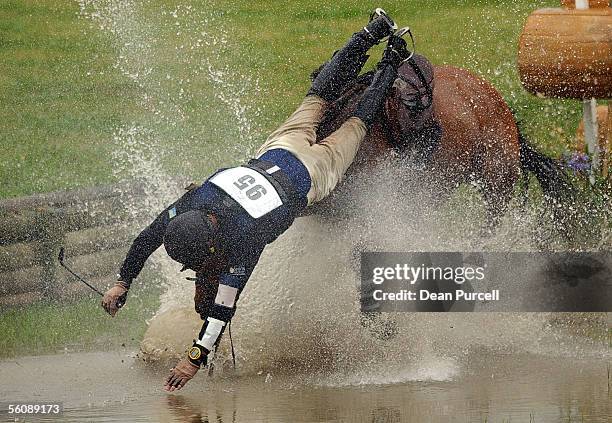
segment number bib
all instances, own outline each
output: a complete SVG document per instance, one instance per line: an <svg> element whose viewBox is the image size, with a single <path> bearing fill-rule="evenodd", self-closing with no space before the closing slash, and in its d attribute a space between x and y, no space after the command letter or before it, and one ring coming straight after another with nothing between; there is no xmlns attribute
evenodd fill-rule
<svg viewBox="0 0 612 423"><path fill-rule="evenodd" d="M224 191L233 199L240 204L249 215L254 218L258 218L270 212L283 204L281 198L272 184L260 173L252 169L244 167L237 167L224 170L212 177L209 181Z"/></svg>

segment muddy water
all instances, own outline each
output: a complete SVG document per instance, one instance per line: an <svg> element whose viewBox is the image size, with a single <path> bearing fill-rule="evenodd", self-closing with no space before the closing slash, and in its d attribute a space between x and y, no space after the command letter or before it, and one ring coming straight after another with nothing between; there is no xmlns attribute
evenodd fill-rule
<svg viewBox="0 0 612 423"><path fill-rule="evenodd" d="M421 174L405 175L393 169L378 169L362 179L349 177L345 191L357 194L338 198L326 211L345 211L334 220L311 217L298 220L292 229L267 248L240 301L234 324L238 372L220 367L212 378L200 373L180 394L166 394L160 387L167 370L144 364L128 351L69 354L12 360L0 363L0 401L64 401L63 421L291 422L295 421L438 422L608 422L611 417L608 371L610 351L551 328L549 315L481 314L467 316L412 314L388 317L398 330L393 341L380 341L374 329L361 326L358 302L357 251L532 251L531 232L537 226L539 211L512 207L496 233L482 238L482 200L460 197L459 205L435 212L432 206L440 201L438 190L432 201L420 190ZM211 138L241 140L239 151L211 151L210 163L228 163L229 158L243 159L255 146L259 128L250 119L244 90L256 84L246 75L236 75L223 68L217 56L233 53L221 26L205 9L182 8L145 14L139 1L79 1L82 16L112 38L118 51L115 67L136 84L144 117L139 123L118 127L115 135L117 172L135 176L154 175L164 182L163 166L169 134L180 141L185 121L201 121L188 104L194 95L230 113L209 121L229 124L237 133L198 126L194 133L212 133ZM171 363L190 344L201 323L193 311L193 285L185 282L176 265L159 254L153 258L169 281L158 311L141 346L148 360ZM174 29L184 31L190 53L183 73L175 74L157 64L164 51L174 52ZM159 211L183 191L164 190L151 194L149 208ZM199 50L200 32L216 47L210 56ZM213 89L207 93L189 83L204 74ZM225 339L220 356L227 358ZM405 198L397 196L402 191L410 194ZM192 168L202 169L199 160Z"/></svg>
<svg viewBox="0 0 612 423"><path fill-rule="evenodd" d="M607 367L610 363L610 355L604 350L585 358L551 357L532 355L493 355L483 352L471 355L466 361L452 363L432 360L402 373L403 382L390 384L362 384L343 376L330 374L317 380L305 379L298 374L272 375L264 374L247 377L229 372L211 376L200 374L180 394L167 394L160 389L165 371L147 368L129 352L81 353L22 358L0 362L0 396L3 401L62 401L65 409L61 418L49 418L48 421L82 422L86 421L235 422L290 422L311 421L406 422L609 422L612 415ZM393 374L379 374L381 380L394 378ZM0 418L10 420L4 410ZM33 421L38 419L27 417L23 421Z"/></svg>

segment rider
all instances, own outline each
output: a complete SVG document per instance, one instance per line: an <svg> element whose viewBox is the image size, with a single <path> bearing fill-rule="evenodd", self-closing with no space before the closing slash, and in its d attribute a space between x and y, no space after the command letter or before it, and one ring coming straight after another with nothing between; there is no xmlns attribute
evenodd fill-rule
<svg viewBox="0 0 612 423"><path fill-rule="evenodd" d="M103 296L102 305L113 316L124 301L131 283L138 275L150 255L162 244L171 258L196 272L196 309L205 321L198 337L185 358L173 368L163 388L170 391L182 388L207 361L208 354L216 348L227 325L235 313L236 303L264 248L286 230L306 207L325 198L336 186L352 162L361 143L380 110L389 89L396 79L398 67L410 54L403 39L393 33L397 26L382 9L376 9L365 28L353 35L345 46L334 54L317 75L303 103L284 124L270 135L253 160L242 166L219 170L198 187L193 188L162 212L134 241L120 270L119 281ZM366 51L388 37L388 43L373 79L352 116L335 132L321 142L316 144L316 130L326 105L339 97L343 91L358 75L367 58Z"/></svg>

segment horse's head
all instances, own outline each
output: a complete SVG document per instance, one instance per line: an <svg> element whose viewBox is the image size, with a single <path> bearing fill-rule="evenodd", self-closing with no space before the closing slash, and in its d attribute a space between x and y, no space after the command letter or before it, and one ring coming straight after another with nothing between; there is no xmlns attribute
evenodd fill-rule
<svg viewBox="0 0 612 423"><path fill-rule="evenodd" d="M398 77L389 93L388 98L385 104L384 119L382 123L385 128L389 141L396 147L405 147L414 135L422 131L433 119L433 103L434 70L433 66L425 57L415 54L411 59L403 63L398 70Z"/></svg>
<svg viewBox="0 0 612 423"><path fill-rule="evenodd" d="M405 62L398 70L398 77L389 93L380 119L369 134L369 141L361 150L374 150L365 152L365 156L375 156L391 147L398 149L409 146L414 145L414 137L423 134L422 129L433 121L433 109L432 105L434 68L428 60L422 56L415 54L410 61ZM324 115L317 131L317 140L322 140L338 128L353 113L364 91L371 82L374 72L369 72L362 75L344 92L342 96L329 106Z"/></svg>

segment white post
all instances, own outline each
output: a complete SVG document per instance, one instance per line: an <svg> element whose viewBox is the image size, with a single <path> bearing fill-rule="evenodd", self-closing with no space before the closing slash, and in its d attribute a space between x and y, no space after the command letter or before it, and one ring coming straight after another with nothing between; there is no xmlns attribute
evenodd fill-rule
<svg viewBox="0 0 612 423"><path fill-rule="evenodd" d="M597 104L595 99L588 100L583 100L584 129L584 135L587 149L591 156L591 165L590 178L592 185L595 181L595 175L597 174L599 167L599 157L598 134L597 109Z"/></svg>
<svg viewBox="0 0 612 423"><path fill-rule="evenodd" d="M596 100L592 98L583 100L583 117L585 125L584 135L587 149L591 156L592 162L590 173L590 180L591 184L595 184L595 178L599 165L598 132L597 114L596 107L597 107ZM575 0L576 10L584 10L589 9L589 0Z"/></svg>
<svg viewBox="0 0 612 423"><path fill-rule="evenodd" d="M588 9L589 7L589 0L577 0L575 1L576 7L576 9L581 10Z"/></svg>
<svg viewBox="0 0 612 423"><path fill-rule="evenodd" d="M607 181L609 174L609 169L612 159L612 100L608 100L608 114L607 112L608 117L606 126L607 128L606 139L603 147L605 151L600 151L601 154L600 159L600 163L602 166L602 178Z"/></svg>

